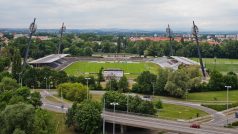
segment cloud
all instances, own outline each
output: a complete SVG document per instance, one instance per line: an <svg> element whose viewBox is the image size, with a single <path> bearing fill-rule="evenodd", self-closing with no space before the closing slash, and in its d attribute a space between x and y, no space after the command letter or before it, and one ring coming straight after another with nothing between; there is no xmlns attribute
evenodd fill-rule
<svg viewBox="0 0 238 134"><path fill-rule="evenodd" d="M68 28L78 28L82 29L91 28L117 28L140 29L153 29L164 30L168 23L169 23L174 30L182 30L186 31L191 29L192 20L196 21L201 30L231 30L238 29L238 14L237 16L238 9L236 6L238 2L237 0L39 0L23 0L19 1L13 0L0 0L1 9L0 10L1 21L0 26L1 28L12 27L22 28L27 27L34 17L37 17L37 23L39 28L56 28L60 27L61 23L65 22Z"/></svg>

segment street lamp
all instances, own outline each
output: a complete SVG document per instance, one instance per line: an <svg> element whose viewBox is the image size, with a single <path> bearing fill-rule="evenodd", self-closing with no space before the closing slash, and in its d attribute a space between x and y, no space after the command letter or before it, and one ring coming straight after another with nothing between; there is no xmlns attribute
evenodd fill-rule
<svg viewBox="0 0 238 134"><path fill-rule="evenodd" d="M155 90L154 92L155 88L154 90L155 86L155 82L151 82L153 90L153 97L154 99Z"/></svg>
<svg viewBox="0 0 238 134"><path fill-rule="evenodd" d="M17 73L18 75L18 81L21 87L22 87L22 72Z"/></svg>
<svg viewBox="0 0 238 134"><path fill-rule="evenodd" d="M129 111L129 91L127 94L127 114Z"/></svg>
<svg viewBox="0 0 238 134"><path fill-rule="evenodd" d="M115 107L120 104L117 103L115 102L109 104L114 106L114 118L115 116ZM115 120L113 120L113 134L115 134Z"/></svg>
<svg viewBox="0 0 238 134"><path fill-rule="evenodd" d="M186 102L188 98L188 91L191 89L186 89L186 95L185 93L186 97Z"/></svg>
<svg viewBox="0 0 238 134"><path fill-rule="evenodd" d="M88 82L91 78L88 77L84 79L88 80L87 81L87 101L89 98L89 91Z"/></svg>
<svg viewBox="0 0 238 134"><path fill-rule="evenodd" d="M105 98L104 96L103 109L103 134L105 134L105 116L104 118L105 110Z"/></svg>
<svg viewBox="0 0 238 134"><path fill-rule="evenodd" d="M227 89L227 111L229 107L228 105L229 97L228 91L229 93L229 88L231 88L231 86L225 86ZM228 124L228 116L227 118L227 126Z"/></svg>
<svg viewBox="0 0 238 134"><path fill-rule="evenodd" d="M44 77L44 78L46 81L46 85L45 86L47 90L47 77Z"/></svg>

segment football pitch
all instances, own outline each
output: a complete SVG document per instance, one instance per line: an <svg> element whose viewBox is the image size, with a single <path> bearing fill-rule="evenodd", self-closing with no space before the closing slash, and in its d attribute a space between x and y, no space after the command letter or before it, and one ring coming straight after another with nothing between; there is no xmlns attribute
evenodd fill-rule
<svg viewBox="0 0 238 134"><path fill-rule="evenodd" d="M88 62L80 61L72 64L64 70L68 75L72 75L77 76L82 75L97 74L102 66L105 69L109 69L113 68L116 69L120 69L124 70L125 75L131 77L135 77L137 76L144 71L149 71L155 74L157 74L159 67L159 66L153 63L145 62Z"/></svg>
<svg viewBox="0 0 238 134"><path fill-rule="evenodd" d="M238 59L227 59L215 58L217 59L213 58L203 58L203 61L207 69L214 70L214 69L224 74L226 74L228 72L232 71L236 73L238 73ZM190 58L193 60L199 62L198 58Z"/></svg>

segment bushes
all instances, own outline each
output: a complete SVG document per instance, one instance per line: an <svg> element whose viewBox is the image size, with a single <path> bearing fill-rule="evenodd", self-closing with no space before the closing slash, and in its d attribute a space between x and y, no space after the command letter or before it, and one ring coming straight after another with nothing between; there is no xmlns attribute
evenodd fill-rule
<svg viewBox="0 0 238 134"><path fill-rule="evenodd" d="M61 84L57 86L58 94L60 96L61 96L61 92L62 92L62 96L67 99L71 101L74 101L81 102L85 99L87 98L87 90L86 86L81 85L83 84L77 83L65 83Z"/></svg>
<svg viewBox="0 0 238 134"><path fill-rule="evenodd" d="M161 100L157 100L155 103L155 107L158 109L162 109L163 108L162 101Z"/></svg>
<svg viewBox="0 0 238 134"><path fill-rule="evenodd" d="M156 112L156 110L152 102L148 101L146 101L142 100L139 96L127 96L121 93L113 91L109 91L105 93L103 98L105 98L105 107L108 109L113 109L113 106L109 103L116 102L120 105L116 106L116 110L125 111L127 110L127 100L128 102L128 111L130 112L146 114L154 115Z"/></svg>

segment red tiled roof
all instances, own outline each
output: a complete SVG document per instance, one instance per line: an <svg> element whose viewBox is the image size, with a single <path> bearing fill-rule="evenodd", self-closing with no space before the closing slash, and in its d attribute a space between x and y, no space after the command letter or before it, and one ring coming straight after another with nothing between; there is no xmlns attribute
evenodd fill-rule
<svg viewBox="0 0 238 134"><path fill-rule="evenodd" d="M137 41L143 41L148 40L156 42L163 41L167 41L170 39L167 37L132 37L131 36L130 41L134 42ZM181 37L175 37L174 40L180 42L181 41Z"/></svg>

